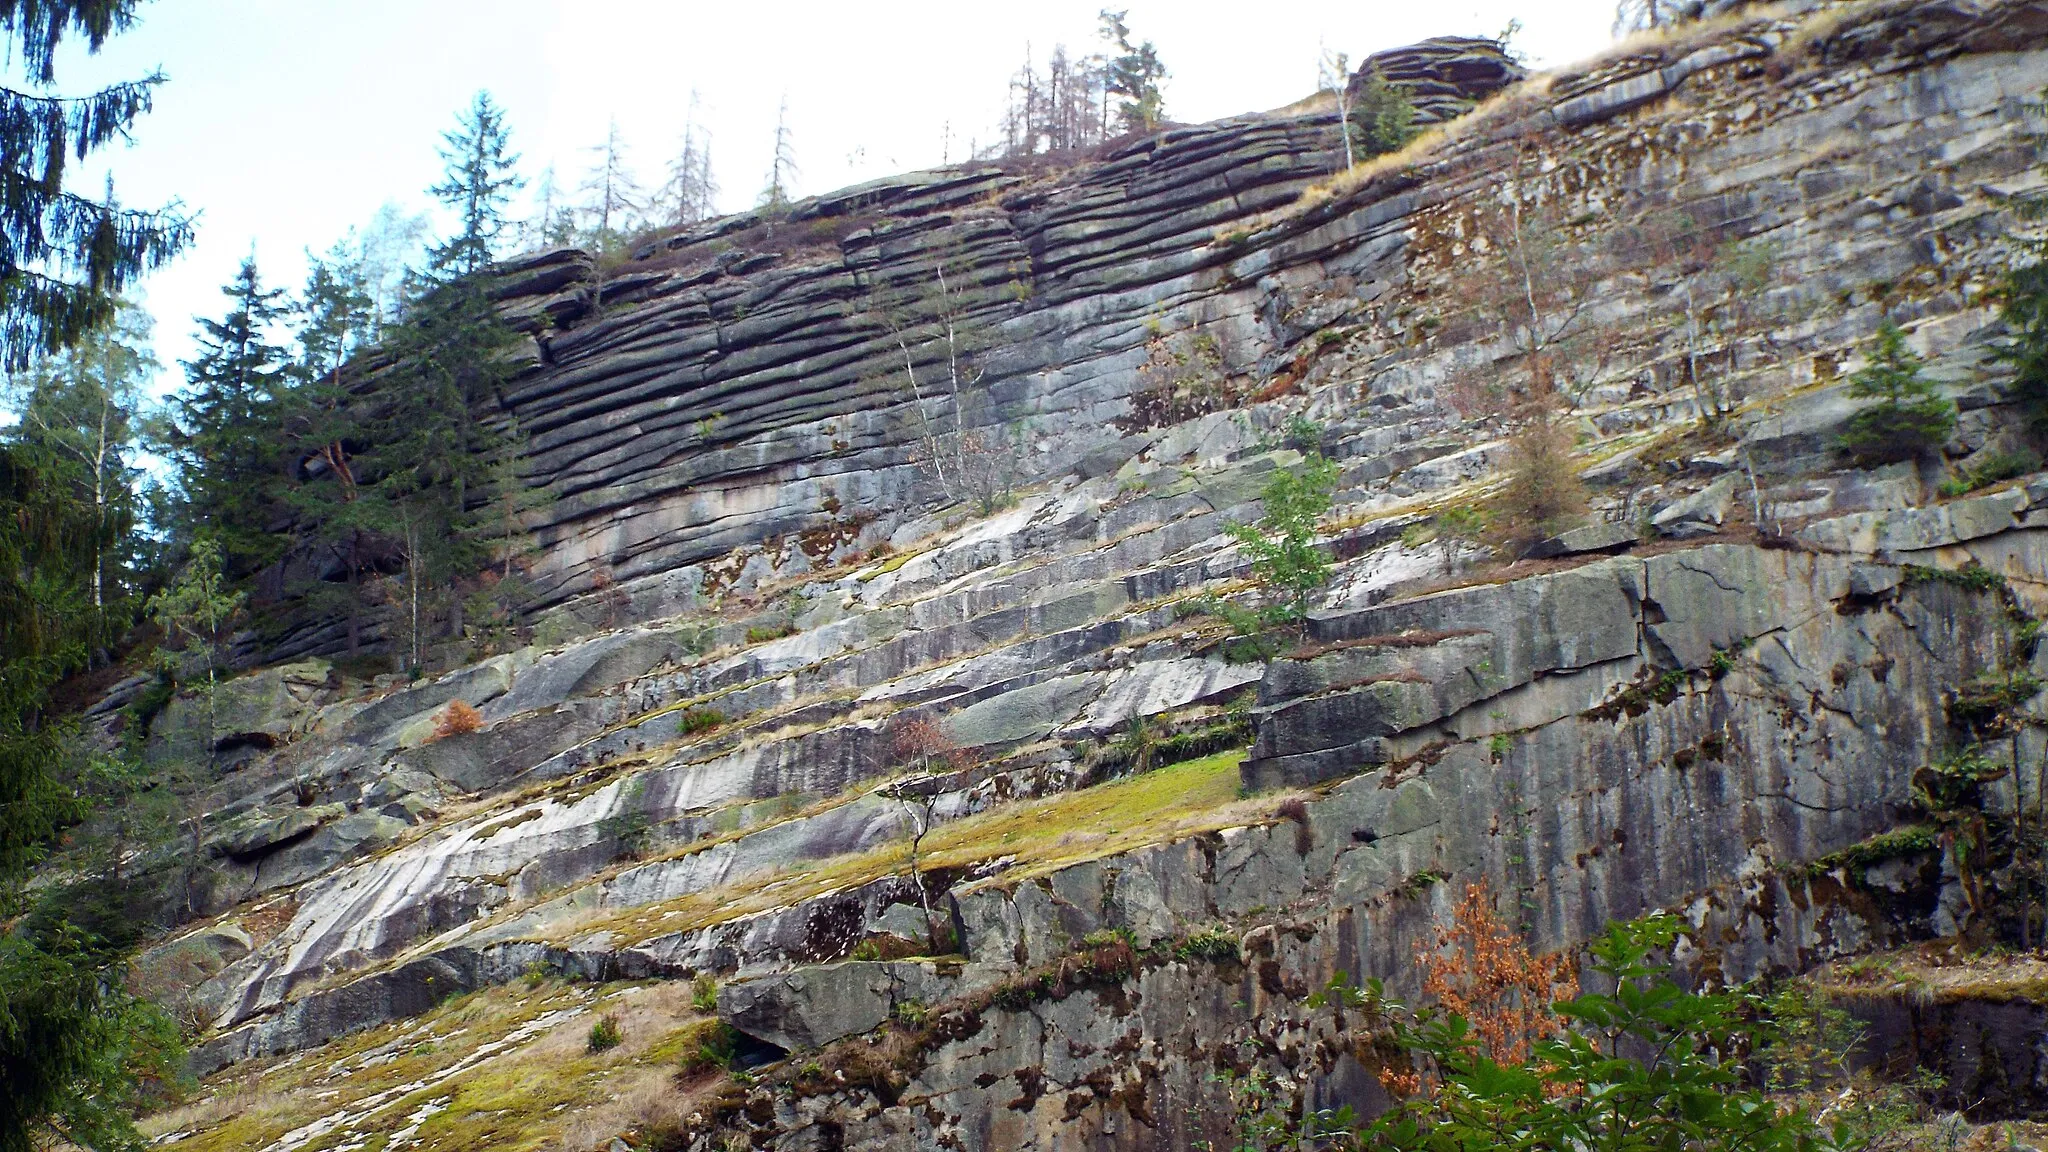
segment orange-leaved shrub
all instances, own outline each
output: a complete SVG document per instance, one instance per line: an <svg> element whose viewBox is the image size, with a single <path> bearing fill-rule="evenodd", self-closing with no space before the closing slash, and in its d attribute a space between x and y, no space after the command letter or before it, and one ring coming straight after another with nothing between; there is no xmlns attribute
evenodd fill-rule
<svg viewBox="0 0 2048 1152"><path fill-rule="evenodd" d="M459 734L480 731L484 726L483 716L475 707L457 698L450 702L436 720L433 736L436 740Z"/></svg>

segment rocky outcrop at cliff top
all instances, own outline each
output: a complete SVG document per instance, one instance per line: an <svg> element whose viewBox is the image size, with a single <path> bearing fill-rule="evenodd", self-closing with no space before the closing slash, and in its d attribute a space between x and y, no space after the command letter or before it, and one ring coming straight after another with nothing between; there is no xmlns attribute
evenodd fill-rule
<svg viewBox="0 0 2048 1152"><path fill-rule="evenodd" d="M1349 85L1353 98L1368 78L1376 74L1387 83L1399 85L1415 109L1417 125L1452 120L1493 94L1526 77L1528 73L1493 39L1447 36L1369 55L1357 68Z"/></svg>

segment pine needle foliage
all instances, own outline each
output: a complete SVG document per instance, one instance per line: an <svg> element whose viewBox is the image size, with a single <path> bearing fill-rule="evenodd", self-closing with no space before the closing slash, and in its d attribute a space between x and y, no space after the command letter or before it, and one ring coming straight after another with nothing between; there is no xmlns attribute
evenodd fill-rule
<svg viewBox="0 0 2048 1152"><path fill-rule="evenodd" d="M2018 259L2002 278L1999 288L2002 318L2008 337L1993 353L2014 369L2013 389L2037 429L2048 428L2048 239L2038 228L2048 221L2048 191L2037 191L2017 197L2011 208L2022 229L2009 237ZM2030 124L2048 123L2048 89L2034 99L2023 103L2021 112ZM2048 130L2030 129L2022 131L2021 139L2034 150L2037 161L2048 161Z"/></svg>
<svg viewBox="0 0 2048 1152"><path fill-rule="evenodd" d="M1934 383L1920 374L1921 360L1906 347L1903 331L1887 319L1879 330L1878 346L1869 364L1852 377L1849 392L1854 397L1879 401L1852 416L1841 439L1842 446L1859 466L1871 466L1910 460L1935 450L1955 427L1955 405L1939 395Z"/></svg>
<svg viewBox="0 0 2048 1152"><path fill-rule="evenodd" d="M74 35L92 53L134 22L136 0L0 0L0 37L20 62L26 83L19 87L0 86L0 366L13 371L27 366L37 355L57 352L112 319L116 297L140 275L164 264L191 242L191 224L175 210L139 211L122 208L109 188L98 200L66 189L69 163L86 161L108 145L126 139L135 122L150 110L160 73L79 96L56 93L55 61L59 45Z"/></svg>

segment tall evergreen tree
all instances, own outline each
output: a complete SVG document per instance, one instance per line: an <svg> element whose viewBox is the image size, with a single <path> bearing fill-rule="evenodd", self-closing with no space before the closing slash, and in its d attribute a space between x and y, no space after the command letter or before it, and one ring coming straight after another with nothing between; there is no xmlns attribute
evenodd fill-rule
<svg viewBox="0 0 2048 1152"><path fill-rule="evenodd" d="M19 88L0 85L0 367L22 369L36 354L58 351L112 318L116 295L141 274L168 261L191 241L190 223L174 210L147 212L123 209L109 192L98 200L64 189L68 162L86 160L110 143L125 139L134 122L149 110L161 73L70 98L56 91L55 61L60 44L73 35L92 53L133 23L137 0L0 0L0 34L26 82Z"/></svg>
<svg viewBox="0 0 2048 1152"><path fill-rule="evenodd" d="M1850 417L1840 443L1861 467L1909 460L1933 452L1955 427L1956 407L1941 395L1935 384L1920 374L1921 361L1905 344L1904 332L1888 318L1880 324L1877 347L1868 364L1850 378L1849 395L1878 401Z"/></svg>
<svg viewBox="0 0 2048 1152"><path fill-rule="evenodd" d="M1160 83L1169 74L1151 41L1133 42L1126 19L1127 11L1104 10L1099 13L1102 37L1114 45L1118 53L1107 60L1106 91L1123 98L1117 111L1124 132L1143 132L1155 130L1166 118Z"/></svg>
<svg viewBox="0 0 2048 1152"><path fill-rule="evenodd" d="M82 817L82 802L57 782L65 728L49 714L49 690L65 676L81 669L108 635L106 615L92 610L93 590L106 565L107 510L82 499L54 396L48 396L42 426L32 422L0 440L0 1152L25 1152L57 1144L123 1150L143 1144L127 1118L139 1053L166 1051L164 1019L125 994L120 977L132 940L88 921L66 900L35 900L26 876L62 828ZM20 88L0 86L0 365L12 371L77 343L114 318L116 292L190 242L190 225L176 214L124 211L110 193L97 201L64 189L67 162L86 159L125 132L148 109L159 75L70 99L54 91L57 48L73 34L92 52L132 23L136 0L0 0L0 37L27 82Z"/></svg>
<svg viewBox="0 0 2048 1152"><path fill-rule="evenodd" d="M455 213L460 224L455 235L431 252L435 270L465 276L482 270L495 259L499 241L507 225L504 211L512 193L524 185L515 170L519 157L509 150L510 135L503 112L485 91L478 92L469 108L458 116L458 128L443 135L444 145L440 153L446 167L443 180L431 188L429 192Z"/></svg>
<svg viewBox="0 0 2048 1152"><path fill-rule="evenodd" d="M357 375L350 369L353 358L368 346L377 325L363 259L346 241L336 244L325 258L310 257L307 283L293 305L300 355L294 370L296 381L282 421L290 456L289 476L309 481L289 486L286 493L302 536L326 552L313 565L310 585L290 590L314 599L316 610L338 610L348 619L350 655L359 649L363 580L377 550L360 504L355 458L364 436ZM336 567L341 575L338 585L331 580Z"/></svg>
<svg viewBox="0 0 2048 1152"><path fill-rule="evenodd" d="M409 668L422 669L433 598L440 590L487 559L491 543L477 532L503 436L486 418L510 372L504 350L514 337L497 318L485 283L477 276L434 285L410 308L404 323L388 331L384 349L397 365L378 385L357 477L363 502L353 515L396 545L405 563L396 621ZM449 631L460 634L459 601Z"/></svg>
<svg viewBox="0 0 2048 1152"><path fill-rule="evenodd" d="M280 403L287 384L288 358L285 349L272 341L275 327L285 314L284 291L263 288L253 256L243 262L234 280L222 289L231 306L220 320L201 318L200 355L184 364L188 387L178 398L174 448L193 533L210 534L222 543L232 576L242 578L276 557L283 547L279 539L270 535L281 452L279 431Z"/></svg>

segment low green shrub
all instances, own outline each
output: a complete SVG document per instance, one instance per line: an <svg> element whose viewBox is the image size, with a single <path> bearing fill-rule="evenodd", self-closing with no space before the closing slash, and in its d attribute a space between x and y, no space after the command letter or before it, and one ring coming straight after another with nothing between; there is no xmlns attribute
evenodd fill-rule
<svg viewBox="0 0 2048 1152"><path fill-rule="evenodd" d="M1176 944L1173 951L1176 957L1185 960L1236 961L1241 958L1240 942L1236 936L1225 929L1218 927L1192 933Z"/></svg>
<svg viewBox="0 0 2048 1152"><path fill-rule="evenodd" d="M682 713L679 723L679 733L685 735L692 735L717 728L728 722L728 717L721 712L710 709L689 709Z"/></svg>
<svg viewBox="0 0 2048 1152"><path fill-rule="evenodd" d="M618 1046L623 1040L621 1025L616 1015L607 1013L602 1015L592 1024L588 1038L587 1047L589 1052L594 1053L605 1051Z"/></svg>

